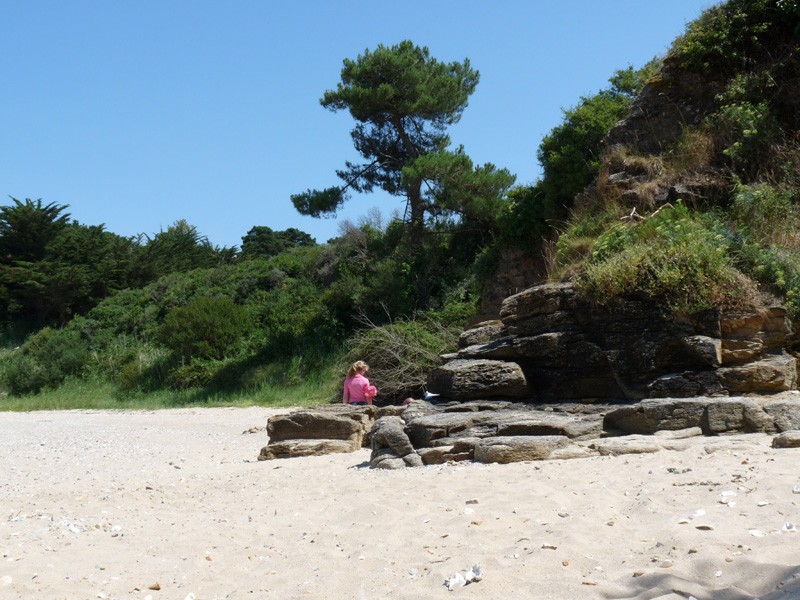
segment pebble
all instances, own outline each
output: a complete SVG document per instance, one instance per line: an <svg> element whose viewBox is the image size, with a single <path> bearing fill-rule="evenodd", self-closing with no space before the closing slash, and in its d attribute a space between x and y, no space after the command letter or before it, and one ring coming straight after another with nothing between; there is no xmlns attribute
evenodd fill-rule
<svg viewBox="0 0 800 600"><path fill-rule="evenodd" d="M474 505L475 504L479 504L479 500L474 498L469 500L468 501L467 499L466 504L470 504Z"/></svg>

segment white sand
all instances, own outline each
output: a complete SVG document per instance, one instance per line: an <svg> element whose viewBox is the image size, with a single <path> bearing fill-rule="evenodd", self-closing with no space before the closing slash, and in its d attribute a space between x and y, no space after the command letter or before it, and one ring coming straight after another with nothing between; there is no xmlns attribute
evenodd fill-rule
<svg viewBox="0 0 800 600"><path fill-rule="evenodd" d="M270 409L234 408L135 412L83 411L0 414L0 599L43 599L146 598L170 600L240 598L420 599L425 598L559 599L610 598L784 599L800 597L800 585L792 577L800 572L800 532L782 531L788 522L800 524L799 494L792 491L800 482L800 450L771 450L769 436L757 435L699 439L688 451L505 465L464 464L386 472L363 468L369 452L265 462L255 461L267 433L242 434L248 428L265 425ZM450 592L444 579L476 564L482 568L483 580Z"/></svg>

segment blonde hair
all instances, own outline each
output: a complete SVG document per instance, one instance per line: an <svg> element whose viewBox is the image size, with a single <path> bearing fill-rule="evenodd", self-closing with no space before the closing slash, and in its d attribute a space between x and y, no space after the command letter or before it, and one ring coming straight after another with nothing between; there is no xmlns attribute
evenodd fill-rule
<svg viewBox="0 0 800 600"><path fill-rule="evenodd" d="M360 371L364 373L368 372L369 366L363 361L355 361L350 367L347 373L347 378L352 378Z"/></svg>

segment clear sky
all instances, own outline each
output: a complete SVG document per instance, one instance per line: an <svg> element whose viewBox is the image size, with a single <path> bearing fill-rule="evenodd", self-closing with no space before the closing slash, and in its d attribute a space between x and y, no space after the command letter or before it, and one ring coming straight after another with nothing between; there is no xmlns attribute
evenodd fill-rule
<svg viewBox="0 0 800 600"><path fill-rule="evenodd" d="M490 162L515 174L519 183L531 183L541 175L535 152L543 136L561 121L562 110L603 88L614 71L663 54L688 23L716 1L709 0L468 0L340 1L195 0L0 0L0 206L25 197L69 206L72 217L87 225L102 224L119 235L153 234L184 218L215 245L234 246L254 225L302 229L323 243L337 234L339 220L357 221L375 206L386 216L403 208L402 200L381 194L355 195L335 219L315 219L297 214L288 198L291 194L338 184L334 171L357 157L349 136L353 121L347 113L331 113L318 104L325 90L335 88L344 58L355 58L365 50L406 40L429 47L433 57L446 62L468 58L482 76L460 123L450 131L454 145L462 144L476 163Z"/></svg>

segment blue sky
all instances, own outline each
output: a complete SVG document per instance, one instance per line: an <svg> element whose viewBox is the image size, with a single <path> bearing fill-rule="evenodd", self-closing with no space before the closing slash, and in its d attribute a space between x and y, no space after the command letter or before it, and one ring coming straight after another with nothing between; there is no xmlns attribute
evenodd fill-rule
<svg viewBox="0 0 800 600"><path fill-rule="evenodd" d="M9 196L69 205L72 217L87 225L101 224L118 235L153 234L184 218L216 245L238 245L253 225L306 230L321 243L337 234L340 220L357 221L376 206L387 218L403 201L382 194L356 195L334 219L314 219L297 214L288 198L292 193L338 184L334 171L356 157L349 135L353 122L347 113L330 113L318 104L323 92L336 87L344 58L355 58L366 49L407 39L429 47L434 58L447 62L468 58L482 76L460 123L450 131L454 145L462 144L476 163L491 162L516 174L518 183L531 183L541 175L535 152L543 136L561 121L562 110L604 87L614 71L662 55L690 21L715 2L708 0L500 0L491 4L474 0L339 1L175 0L0 0L0 132L0 204L10 204Z"/></svg>

